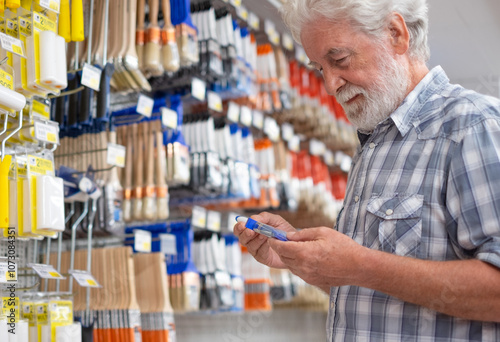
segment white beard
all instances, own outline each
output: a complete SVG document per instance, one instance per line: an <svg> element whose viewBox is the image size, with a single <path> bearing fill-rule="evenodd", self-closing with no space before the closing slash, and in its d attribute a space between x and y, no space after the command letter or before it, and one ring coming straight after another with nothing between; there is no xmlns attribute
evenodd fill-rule
<svg viewBox="0 0 500 342"><path fill-rule="evenodd" d="M348 83L344 85L340 91L336 94L337 101L342 105L349 120L357 129L363 132L372 132L378 124L386 120L399 106L405 98L410 81L406 68L385 51L378 58L379 72L379 76L368 89ZM350 104L345 103L359 94L363 95Z"/></svg>

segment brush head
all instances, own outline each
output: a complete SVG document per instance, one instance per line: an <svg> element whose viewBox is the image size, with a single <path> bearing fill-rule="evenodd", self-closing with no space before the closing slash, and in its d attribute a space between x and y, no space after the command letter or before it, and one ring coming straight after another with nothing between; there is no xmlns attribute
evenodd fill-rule
<svg viewBox="0 0 500 342"><path fill-rule="evenodd" d="M170 72L177 72L180 67L180 58L178 48L176 42L170 43L162 46L162 64L165 71Z"/></svg>
<svg viewBox="0 0 500 342"><path fill-rule="evenodd" d="M168 201L169 201L167 197L160 197L158 198L157 199L157 213L158 219L163 220L165 220L169 218L169 210Z"/></svg>
<svg viewBox="0 0 500 342"><path fill-rule="evenodd" d="M144 56L144 65L145 69L149 71L153 76L161 76L163 73L163 67L161 63L161 46L158 44L153 42L149 42L145 45Z"/></svg>
<svg viewBox="0 0 500 342"><path fill-rule="evenodd" d="M152 197L147 197L143 198L143 219L152 221L157 219L157 203L156 198Z"/></svg>
<svg viewBox="0 0 500 342"><path fill-rule="evenodd" d="M140 199L133 199L132 208L132 216L134 220L142 220L143 218L143 200L142 198Z"/></svg>
<svg viewBox="0 0 500 342"><path fill-rule="evenodd" d="M123 217L125 222L129 222L132 221L132 201L128 199L127 199L123 201Z"/></svg>

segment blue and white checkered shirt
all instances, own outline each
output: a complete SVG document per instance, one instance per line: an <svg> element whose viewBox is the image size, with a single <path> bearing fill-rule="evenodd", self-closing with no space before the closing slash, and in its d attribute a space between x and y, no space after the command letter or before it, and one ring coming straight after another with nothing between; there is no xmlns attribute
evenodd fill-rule
<svg viewBox="0 0 500 342"><path fill-rule="evenodd" d="M337 229L364 246L398 255L436 261L479 259L500 268L500 100L482 95L451 84L441 67L436 67L424 78L390 117L378 126L357 151L350 173L344 207L339 216ZM327 323L328 341L420 341L439 342L482 341L500 341L500 324L459 319L416 305L408 303L374 290L353 286L331 287L330 310ZM445 294L440 298L436 298L436 305L448 303L451 296Z"/></svg>

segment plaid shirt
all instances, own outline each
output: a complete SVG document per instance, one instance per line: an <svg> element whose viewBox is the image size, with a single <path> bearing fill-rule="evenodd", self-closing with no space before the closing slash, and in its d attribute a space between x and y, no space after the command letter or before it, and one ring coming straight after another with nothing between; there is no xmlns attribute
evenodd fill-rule
<svg viewBox="0 0 500 342"><path fill-rule="evenodd" d="M353 159L344 206L339 216L337 229L364 246L398 255L436 261L478 259L500 267L500 101L451 84L441 67L436 67L424 78L390 117L378 126L370 136L366 136ZM327 328L330 341L500 341L500 324L459 319L416 305L408 303L374 290L353 286L331 287ZM443 294L442 298L436 298L436 305L449 303L451 294Z"/></svg>

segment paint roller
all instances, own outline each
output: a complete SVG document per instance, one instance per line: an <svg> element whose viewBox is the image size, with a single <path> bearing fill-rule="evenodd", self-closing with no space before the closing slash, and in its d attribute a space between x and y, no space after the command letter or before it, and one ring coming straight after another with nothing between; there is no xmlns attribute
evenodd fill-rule
<svg viewBox="0 0 500 342"><path fill-rule="evenodd" d="M26 105L26 98L22 95L14 91L0 85L0 108L4 109L7 111L12 113L21 111Z"/></svg>
<svg viewBox="0 0 500 342"><path fill-rule="evenodd" d="M40 66L40 79L41 83L60 89L66 88L68 84L67 80L66 59L66 46L64 38L55 34L53 31L41 31L39 35L40 42L39 46Z"/></svg>

